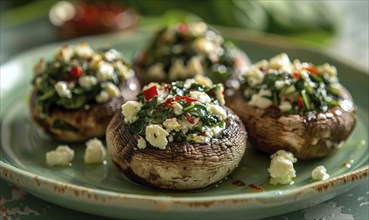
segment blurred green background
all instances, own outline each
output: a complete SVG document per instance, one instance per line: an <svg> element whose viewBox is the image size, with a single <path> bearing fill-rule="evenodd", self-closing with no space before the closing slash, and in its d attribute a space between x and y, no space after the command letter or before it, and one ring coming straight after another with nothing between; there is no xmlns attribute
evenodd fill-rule
<svg viewBox="0 0 369 220"><path fill-rule="evenodd" d="M84 0L76 1L28 0L0 0L1 19L0 38L0 62L2 63L21 51L37 46L52 42L60 41L88 34L95 34L105 32L100 27L82 31L83 26L76 21L67 27L55 25L50 19L50 15L54 7L62 2L74 5L94 5L99 10L105 4L127 8L134 11L139 21L130 26L136 26L164 22L171 19L181 19L187 17L200 17L210 24L234 27L238 27L251 32L259 32L284 36L290 38L304 46L324 48L337 52L336 48L348 50L349 55L345 54L347 58L353 57L368 58L367 51L357 49L358 45L368 49L368 0L362 0L241 0L131 0L109 1ZM77 27L77 32L70 29L73 25ZM63 11L69 11L68 7L64 7ZM123 31L123 28L116 28L115 30ZM367 68L368 64L364 62L363 66Z"/></svg>

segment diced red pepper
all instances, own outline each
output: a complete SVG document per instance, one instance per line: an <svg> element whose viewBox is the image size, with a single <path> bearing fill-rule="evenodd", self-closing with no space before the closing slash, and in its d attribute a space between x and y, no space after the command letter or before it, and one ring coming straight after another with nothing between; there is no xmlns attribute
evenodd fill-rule
<svg viewBox="0 0 369 220"><path fill-rule="evenodd" d="M301 96L297 98L297 101L298 109L301 110L303 109L303 100Z"/></svg>
<svg viewBox="0 0 369 220"><path fill-rule="evenodd" d="M183 96L182 98L188 103L192 103L198 101L195 99L191 98L187 96Z"/></svg>
<svg viewBox="0 0 369 220"><path fill-rule="evenodd" d="M74 67L70 67L69 70L70 75L74 78L78 78L84 73L83 69L79 66L72 66Z"/></svg>
<svg viewBox="0 0 369 220"><path fill-rule="evenodd" d="M178 101L182 100L183 99L179 96L175 96L175 100Z"/></svg>
<svg viewBox="0 0 369 220"><path fill-rule="evenodd" d="M306 70L311 74L315 76L319 75L318 74L317 68L315 66L311 65L311 66L303 68L301 69Z"/></svg>
<svg viewBox="0 0 369 220"><path fill-rule="evenodd" d="M301 76L300 75L297 71L293 71L292 76L293 74L293 77L297 80L299 80Z"/></svg>
<svg viewBox="0 0 369 220"><path fill-rule="evenodd" d="M155 85L151 87L142 91L142 93L145 99L145 101L149 101L153 99L153 98L158 96L158 93L157 86Z"/></svg>
<svg viewBox="0 0 369 220"><path fill-rule="evenodd" d="M185 115L188 122L192 124L196 123L195 122L194 120L189 113L185 113L187 114Z"/></svg>
<svg viewBox="0 0 369 220"><path fill-rule="evenodd" d="M293 101L289 98L287 97L286 97L285 96L284 101L289 102Z"/></svg>

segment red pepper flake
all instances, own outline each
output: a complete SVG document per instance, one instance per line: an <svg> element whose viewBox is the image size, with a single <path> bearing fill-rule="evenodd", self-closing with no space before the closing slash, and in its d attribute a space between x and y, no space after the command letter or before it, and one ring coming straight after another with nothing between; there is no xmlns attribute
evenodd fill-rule
<svg viewBox="0 0 369 220"><path fill-rule="evenodd" d="M300 75L297 71L293 71L292 76L293 74L293 77L297 80L299 80L301 76Z"/></svg>
<svg viewBox="0 0 369 220"><path fill-rule="evenodd" d="M143 97L144 95L145 101L149 102L147 101L149 101L155 97L158 96L158 91L156 85L155 85L151 87L142 91Z"/></svg>
<svg viewBox="0 0 369 220"><path fill-rule="evenodd" d="M207 136L205 132L201 132L203 133L199 133L198 136Z"/></svg>
<svg viewBox="0 0 369 220"><path fill-rule="evenodd" d="M188 112L187 112L185 116L186 116L187 121L192 124L196 123L195 122L194 120Z"/></svg>
<svg viewBox="0 0 369 220"><path fill-rule="evenodd" d="M319 75L318 74L317 68L315 66L311 65L312 66L302 68L302 70L306 70L311 74L315 76Z"/></svg>
<svg viewBox="0 0 369 220"><path fill-rule="evenodd" d="M183 96L182 98L188 103L196 102L198 100L189 97L187 96Z"/></svg>
<svg viewBox="0 0 369 220"><path fill-rule="evenodd" d="M79 66L72 66L74 67L70 67L68 70L70 74L73 78L78 78L84 73L83 69Z"/></svg>
<svg viewBox="0 0 369 220"><path fill-rule="evenodd" d="M189 28L187 23L181 23L180 25L179 23L178 29L178 33L185 34L187 34L189 32Z"/></svg>
<svg viewBox="0 0 369 220"><path fill-rule="evenodd" d="M251 183L252 184L247 185L249 186L249 188L259 191L264 191L264 189L262 187Z"/></svg>
<svg viewBox="0 0 369 220"><path fill-rule="evenodd" d="M245 186L245 183L243 181L239 180L234 180L232 183L232 185L241 187L239 186Z"/></svg>
<svg viewBox="0 0 369 220"><path fill-rule="evenodd" d="M303 100L301 96L297 98L297 103L299 111L300 110L302 110L304 106L303 104Z"/></svg>
<svg viewBox="0 0 369 220"><path fill-rule="evenodd" d="M77 116L75 119L75 122L78 126L82 121L82 117L81 116Z"/></svg>

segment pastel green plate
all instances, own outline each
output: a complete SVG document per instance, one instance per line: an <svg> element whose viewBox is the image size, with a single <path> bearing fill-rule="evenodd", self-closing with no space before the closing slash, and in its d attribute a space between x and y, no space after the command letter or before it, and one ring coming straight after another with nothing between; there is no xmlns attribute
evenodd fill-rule
<svg viewBox="0 0 369 220"><path fill-rule="evenodd" d="M253 62L286 51L290 57L319 64L329 62L337 67L341 81L352 94L358 107L358 119L354 132L346 143L326 158L312 161L299 161L296 165L297 176L293 185L281 186L273 186L269 184L267 168L270 162L269 157L255 151L249 143L247 151L240 165L233 174L221 183L197 191L181 192L165 191L146 187L129 181L113 166L109 158L101 165L85 165L83 161L84 145L73 145L76 152L76 157L71 166L63 168L48 167L45 163L45 153L55 148L59 143L52 140L35 127L30 118L27 101L31 89L30 84L32 66L40 57L51 57L56 48L62 44L49 45L23 53L1 67L1 108L0 112L1 122L1 135L0 176L4 179L15 184L38 197L56 204L83 212L109 217L133 219L172 219L180 217L182 219L253 219L281 214L308 207L327 200L352 188L361 180L368 177L369 170L368 137L368 74L341 61L317 52L297 47L284 39L261 35L255 35L235 29L221 29L226 38L233 39L250 57ZM86 38L95 48L109 43L131 59L147 42L151 32L142 31ZM331 176L329 180L316 182L311 180L311 170L319 165L324 165ZM232 183L236 180L242 181L246 185L240 186ZM264 190L256 189L249 184L259 186Z"/></svg>

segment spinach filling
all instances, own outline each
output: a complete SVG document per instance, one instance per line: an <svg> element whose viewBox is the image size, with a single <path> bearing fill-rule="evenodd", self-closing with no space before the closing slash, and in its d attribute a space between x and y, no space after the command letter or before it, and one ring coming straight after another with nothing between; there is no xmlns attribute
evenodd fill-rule
<svg viewBox="0 0 369 220"><path fill-rule="evenodd" d="M145 137L145 128L152 124L162 124L166 119L175 118L179 121L186 121L191 124L191 123L195 124L186 131L182 129L175 131L174 130L170 132L174 142L186 142L193 141L189 137L190 134L203 135L208 131L210 127L214 127L218 126L222 128L225 128L225 123L220 116L211 112L207 105L210 104L219 105L219 101L215 98L215 90L218 89L218 84L212 88L210 88L193 82L189 88L184 87L184 82L179 81L168 84L158 84L161 90L164 88L169 94L164 97L165 101L159 101L158 95L147 102L142 92L137 96L139 102L144 103L137 115L138 119L129 125L131 131L136 135L140 135L141 137ZM206 93L210 98L210 103L204 103L189 97L191 91L197 91ZM180 114L176 114L172 107L174 103L180 104L182 111ZM198 122L194 123L195 118Z"/></svg>

